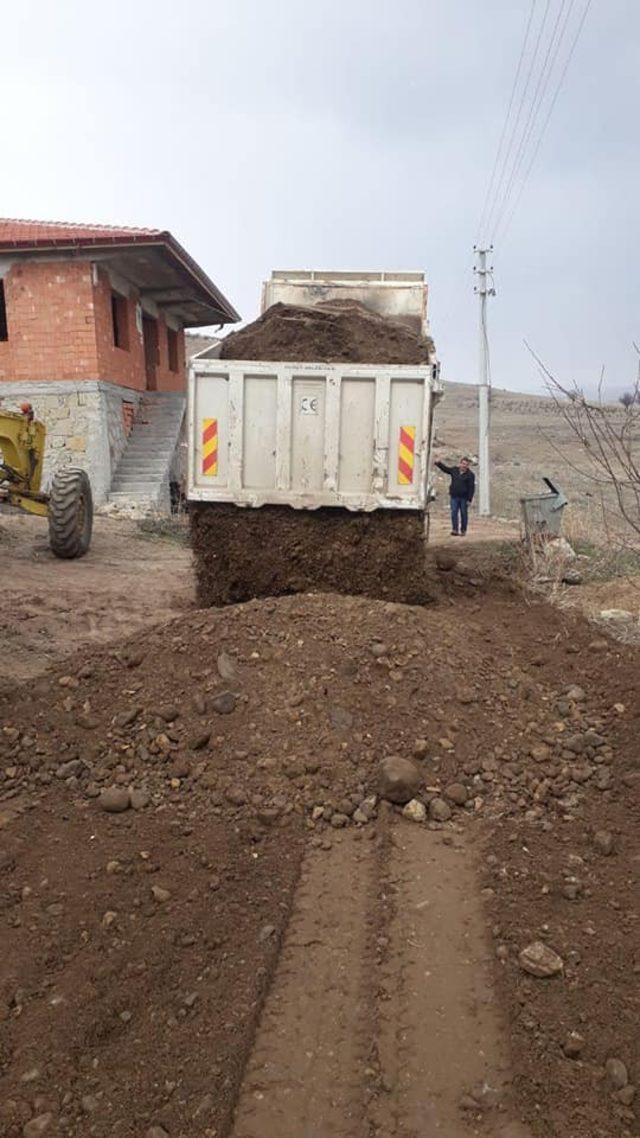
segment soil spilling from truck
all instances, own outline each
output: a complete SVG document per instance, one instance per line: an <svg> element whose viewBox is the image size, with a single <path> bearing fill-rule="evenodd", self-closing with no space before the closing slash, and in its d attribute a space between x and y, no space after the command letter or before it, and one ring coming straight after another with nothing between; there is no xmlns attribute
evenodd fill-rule
<svg viewBox="0 0 640 1138"><path fill-rule="evenodd" d="M331 508L303 511L284 506L264 506L259 509L241 509L231 504L193 504L191 508L191 534L194 553L198 603L204 607L239 603L257 597L286 595L301 592L332 592L353 595L366 595L408 604L425 604L434 600L439 590L425 566L424 517L421 513L391 510L357 513Z"/></svg>
<svg viewBox="0 0 640 1138"><path fill-rule="evenodd" d="M475 587L460 574L456 603L414 608L361 598L295 596L190 614L113 647L87 651L40 680L0 697L0 1129L3 1138L41 1134L81 1138L155 1138L213 1134L226 1138L263 1003L285 936L282 1018L261 1017L266 1032L252 1058L236 1135L335 1133L399 1135L414 1133L447 1098L447 1135L488 1134L523 1134L500 1126L511 1106L537 1137L618 1138L638 1132L633 1090L640 1077L635 976L640 963L638 892L640 788L637 749L637 652L596 640L588 626L546 606ZM477 1019L498 994L515 1063L511 1088L495 1078L495 1054L484 1051L479 1068L467 1058ZM380 800L381 761L395 757L415 764L410 792L429 820ZM289 1112L278 1130L246 1120L265 1098ZM486 941L469 936L469 893L486 906ZM496 963L493 984L486 977L486 957ZM295 888L304 848L307 867Z"/></svg>
<svg viewBox="0 0 640 1138"><path fill-rule="evenodd" d="M335 508L296 510L288 506L264 506L258 509L240 509L231 504L192 504L191 525L199 603L204 606L242 602L255 597L284 595L296 592L320 591L372 596L411 604L424 604L434 599L434 580L425 567L424 516L421 512L383 509L366 514ZM311 308L275 303L258 320L223 340L221 356L225 359L267 361L426 365L433 350L433 342L401 323L381 316L355 300L321 302Z"/></svg>
<svg viewBox="0 0 640 1138"><path fill-rule="evenodd" d="M227 336L222 343L221 358L260 361L279 360L287 362L345 362L379 364L406 364L425 365L434 349L431 339L417 334L404 324L379 315L355 300L334 301L320 302L311 308L280 303L274 304L255 321L244 328Z"/></svg>

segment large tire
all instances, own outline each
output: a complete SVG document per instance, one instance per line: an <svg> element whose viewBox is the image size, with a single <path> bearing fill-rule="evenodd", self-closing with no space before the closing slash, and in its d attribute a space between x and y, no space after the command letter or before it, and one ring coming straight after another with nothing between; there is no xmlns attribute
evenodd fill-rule
<svg viewBox="0 0 640 1138"><path fill-rule="evenodd" d="M88 476L82 469L67 468L56 471L53 477L49 501L49 537L51 549L55 556L64 559L73 559L83 556L89 548L91 539L93 519L93 506L91 488Z"/></svg>

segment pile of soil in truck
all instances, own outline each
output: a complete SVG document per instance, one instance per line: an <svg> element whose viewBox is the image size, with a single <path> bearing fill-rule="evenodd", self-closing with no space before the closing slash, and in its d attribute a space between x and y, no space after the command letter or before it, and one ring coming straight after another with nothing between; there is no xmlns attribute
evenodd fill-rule
<svg viewBox="0 0 640 1138"><path fill-rule="evenodd" d="M283 595L307 591L327 591L358 595L365 594L402 602L421 604L433 600L433 587L424 566L424 514L415 510L381 509L362 514L334 507L297 511L288 506L273 505L243 510L232 504L192 503L191 524L199 604L206 606L243 602L254 597ZM308 307L276 303L255 321L224 339L220 358L259 361L426 365L434 352L433 342L401 322L378 315L356 300L331 301Z"/></svg>
<svg viewBox="0 0 640 1138"><path fill-rule="evenodd" d="M307 307L276 303L254 322L226 337L222 345L221 358L258 361L279 360L289 362L348 362L378 364L426 364L435 347L430 339L417 334L401 322L380 316L355 300L334 300Z"/></svg>

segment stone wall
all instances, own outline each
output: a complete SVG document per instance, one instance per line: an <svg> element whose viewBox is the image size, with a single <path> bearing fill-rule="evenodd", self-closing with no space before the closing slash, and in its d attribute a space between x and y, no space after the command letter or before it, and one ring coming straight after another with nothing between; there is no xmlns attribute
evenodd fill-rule
<svg viewBox="0 0 640 1138"><path fill-rule="evenodd" d="M143 393L107 382L91 381L80 382L47 380L39 382L3 382L0 387L0 408L15 410L26 399L32 404L36 418L44 423L47 433L42 489L48 489L53 471L59 466L79 466L89 474L96 506L106 501L114 473L127 441L127 426L131 421L131 414L123 413L123 404L133 404L135 411Z"/></svg>

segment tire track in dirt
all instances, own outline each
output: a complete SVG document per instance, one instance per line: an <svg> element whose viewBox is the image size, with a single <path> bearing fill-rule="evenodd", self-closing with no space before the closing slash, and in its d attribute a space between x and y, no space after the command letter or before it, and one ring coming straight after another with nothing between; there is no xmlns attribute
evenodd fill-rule
<svg viewBox="0 0 640 1138"><path fill-rule="evenodd" d="M507 1049L490 984L484 921L472 859L460 844L445 846L440 836L424 828L400 823L391 827L387 873L388 949L381 964L378 1052L382 1085L389 1091L375 1103L375 1133L403 1138L444 1135L448 1138L468 1138L486 1108L503 1101L510 1079ZM493 1114L482 1123L482 1134L499 1138L526 1138L526 1132L516 1123L506 1123L507 1114ZM472 1108L471 1095L479 1101L478 1109L461 1109L465 1101Z"/></svg>
<svg viewBox="0 0 640 1138"><path fill-rule="evenodd" d="M369 1138L370 1131L365 1118L367 1065L373 1036L371 986L373 971L370 949L375 891L375 855L371 842L357 842L347 835L329 850L308 852L273 987L266 1003L235 1116L234 1138Z"/></svg>
<svg viewBox="0 0 640 1138"><path fill-rule="evenodd" d="M509 1059L490 983L485 927L472 854L457 837L451 846L427 828L390 820L383 809L376 841L356 841L353 835L341 835L329 851L310 851L306 860L273 986L266 1004L236 1111L233 1138L441 1138L466 1138L480 1131L487 1138L531 1138L526 1129L508 1121Z"/></svg>

